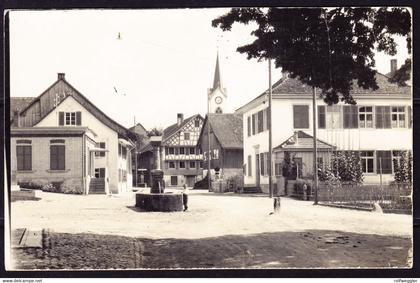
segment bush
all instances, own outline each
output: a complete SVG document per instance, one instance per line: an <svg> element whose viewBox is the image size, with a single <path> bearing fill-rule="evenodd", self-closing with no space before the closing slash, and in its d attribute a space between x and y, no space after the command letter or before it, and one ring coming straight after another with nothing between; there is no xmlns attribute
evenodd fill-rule
<svg viewBox="0 0 420 283"><path fill-rule="evenodd" d="M48 184L48 181L43 179L38 179L40 180L28 181L21 181L17 183L21 188L32 189L37 190L42 189L42 187Z"/></svg>
<svg viewBox="0 0 420 283"><path fill-rule="evenodd" d="M43 186L42 186L41 190L47 192L59 192L59 188L58 188L52 184L50 183L48 184L47 184Z"/></svg>
<svg viewBox="0 0 420 283"><path fill-rule="evenodd" d="M242 189L244 184L243 183L243 176L240 174L236 174L231 176L226 180L228 191L238 191Z"/></svg>
<svg viewBox="0 0 420 283"><path fill-rule="evenodd" d="M339 152L334 152L331 158L331 166L327 165L324 169L318 169L318 177L320 181L328 183L331 185L338 185L342 182L350 183L355 184L361 184L363 181L363 174L361 166L360 158L356 153L352 152L348 152L338 151Z"/></svg>
<svg viewBox="0 0 420 283"><path fill-rule="evenodd" d="M76 180L72 179L74 180L69 179L71 180L66 180L61 184L60 185L60 192L64 193L65 194L83 194L83 190L79 180Z"/></svg>

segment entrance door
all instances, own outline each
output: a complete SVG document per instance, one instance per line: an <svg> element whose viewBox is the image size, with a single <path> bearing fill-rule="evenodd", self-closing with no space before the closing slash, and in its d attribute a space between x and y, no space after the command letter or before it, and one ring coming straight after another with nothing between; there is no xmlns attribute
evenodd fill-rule
<svg viewBox="0 0 420 283"><path fill-rule="evenodd" d="M193 187L195 182L195 176L186 176L186 185L189 187Z"/></svg>
<svg viewBox="0 0 420 283"><path fill-rule="evenodd" d="M255 163L256 173L256 187L259 187L260 185L260 161L259 154L254 155L256 156L255 161L256 165Z"/></svg>

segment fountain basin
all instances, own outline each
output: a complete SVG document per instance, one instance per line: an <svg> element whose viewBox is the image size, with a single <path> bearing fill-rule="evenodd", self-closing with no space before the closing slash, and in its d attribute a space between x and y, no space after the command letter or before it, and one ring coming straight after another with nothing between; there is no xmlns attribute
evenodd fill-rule
<svg viewBox="0 0 420 283"><path fill-rule="evenodd" d="M136 193L136 202L135 206L141 209L148 211L159 211L164 212L183 211L183 198L182 194L166 193Z"/></svg>

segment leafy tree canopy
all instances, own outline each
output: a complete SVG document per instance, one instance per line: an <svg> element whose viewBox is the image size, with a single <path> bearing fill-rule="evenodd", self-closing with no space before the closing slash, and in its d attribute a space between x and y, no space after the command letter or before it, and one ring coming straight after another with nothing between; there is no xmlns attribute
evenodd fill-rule
<svg viewBox="0 0 420 283"><path fill-rule="evenodd" d="M282 67L291 77L300 79L303 83L322 89L320 94L328 104L337 103L340 99L346 103L355 104L354 98L350 94L353 82L357 82L358 86L366 89L370 88L374 90L378 88L373 67L375 66L374 51L382 51L390 55L395 55L398 50L393 36L398 35L407 38L407 48L411 54L411 14L406 8L268 8L235 8L226 14L212 21L213 27L219 27L224 31L230 31L234 23L248 24L255 21L257 28L250 33L256 37L254 42L237 48L238 52L247 54L248 59L255 58L261 60L270 58L274 60L276 67Z"/></svg>
<svg viewBox="0 0 420 283"><path fill-rule="evenodd" d="M163 135L163 131L162 129L157 127L153 127L150 131L147 132L148 136L148 137L155 136L161 136Z"/></svg>

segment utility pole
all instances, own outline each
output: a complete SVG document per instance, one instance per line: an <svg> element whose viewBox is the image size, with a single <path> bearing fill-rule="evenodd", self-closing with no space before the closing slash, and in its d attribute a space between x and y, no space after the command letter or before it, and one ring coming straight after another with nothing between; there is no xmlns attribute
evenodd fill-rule
<svg viewBox="0 0 420 283"><path fill-rule="evenodd" d="M314 188L314 194L315 192L314 200L314 204L318 204L318 174L317 157L317 134L316 113L316 90L314 86L312 86L313 102L313 153L313 162Z"/></svg>
<svg viewBox="0 0 420 283"><path fill-rule="evenodd" d="M272 80L271 63L271 59L270 57L268 61L269 65L269 92L267 120L268 127L269 133L269 140L268 161L268 169L267 167L269 174L269 197L271 198L273 197L272 166L272 125L271 120L272 114L271 116L272 108Z"/></svg>

